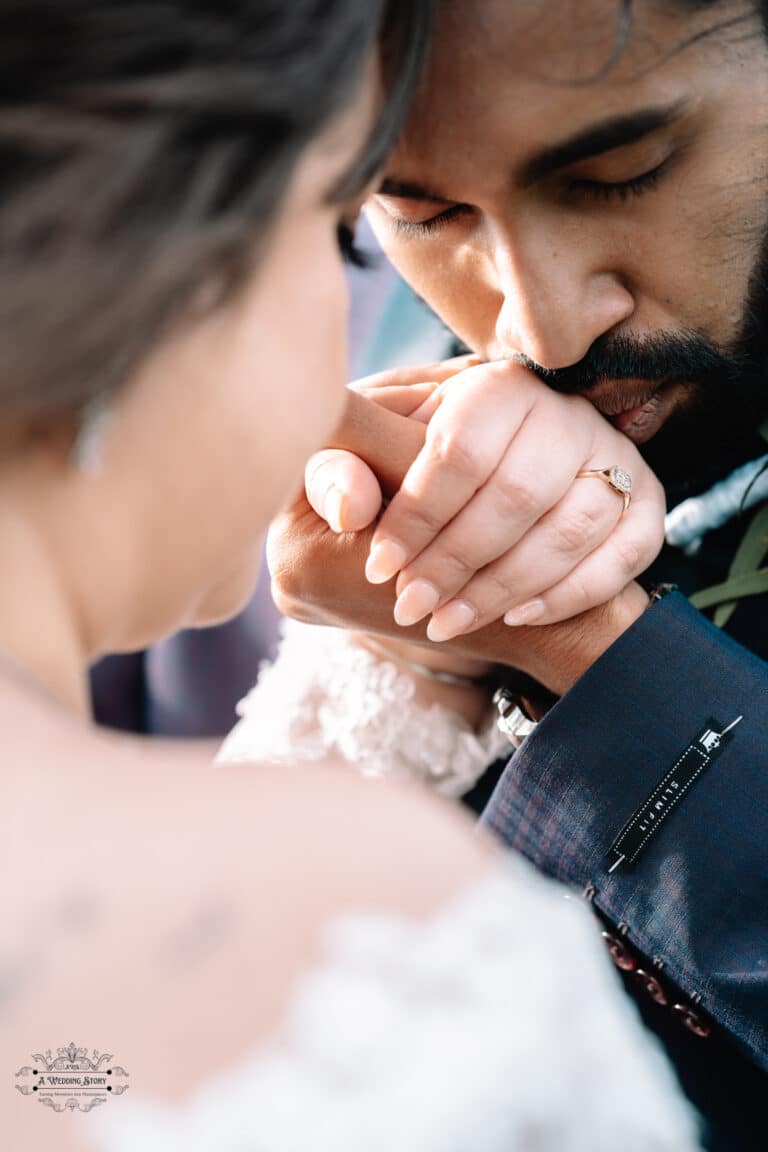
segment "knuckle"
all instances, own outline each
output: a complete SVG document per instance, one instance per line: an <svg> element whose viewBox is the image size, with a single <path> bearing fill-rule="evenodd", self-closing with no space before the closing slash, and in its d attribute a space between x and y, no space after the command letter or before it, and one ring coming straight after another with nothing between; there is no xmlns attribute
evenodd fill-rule
<svg viewBox="0 0 768 1152"><path fill-rule="evenodd" d="M276 607L282 615L293 618L302 618L299 614L301 611L302 602L293 597L290 593L283 585L279 579L272 578L271 587L271 596Z"/></svg>
<svg viewBox="0 0 768 1152"><path fill-rule="evenodd" d="M503 611L509 603L512 595L512 581L507 573L500 569L495 570L491 566L482 573L482 581L477 590L476 599L481 601L483 609L486 614L495 610Z"/></svg>
<svg viewBox="0 0 768 1152"><path fill-rule="evenodd" d="M311 572L316 570L315 565L317 560L322 558L323 549L317 536L295 532L290 518L284 516L273 524L268 535L266 552L273 593L289 600L301 600L307 596Z"/></svg>
<svg viewBox="0 0 768 1152"><path fill-rule="evenodd" d="M396 522L394 515L387 519L387 531L391 531L395 538L403 540L410 540L415 536L420 538L427 532L431 538L435 536L445 527L445 519L437 510L432 508L426 501L419 503L401 500L398 504Z"/></svg>
<svg viewBox="0 0 768 1152"><path fill-rule="evenodd" d="M281 559L270 564L271 586L271 594L279 609L283 610L279 601L288 601L300 599L303 588L303 583L298 573L299 566L294 565Z"/></svg>
<svg viewBox="0 0 768 1152"><path fill-rule="evenodd" d="M625 582L631 579L646 566L647 556L636 539L632 536L620 535L614 542L614 551L618 560L620 576L624 578Z"/></svg>
<svg viewBox="0 0 768 1152"><path fill-rule="evenodd" d="M651 557L655 558L661 550L665 542L665 526L664 519L660 518L655 525L655 532L652 536L650 548Z"/></svg>
<svg viewBox="0 0 768 1152"><path fill-rule="evenodd" d="M660 480L652 473L652 491L659 509L662 518L665 514L667 507L666 492Z"/></svg>
<svg viewBox="0 0 768 1152"><path fill-rule="evenodd" d="M594 540L596 536L599 519L593 511L584 508L565 511L553 518L550 528L550 533L558 552L573 553L579 554L584 552Z"/></svg>
<svg viewBox="0 0 768 1152"><path fill-rule="evenodd" d="M321 606L314 602L306 600L280 592L273 583L271 589L272 598L279 612L284 616L305 624L331 624L338 623L332 618L326 618Z"/></svg>
<svg viewBox="0 0 768 1152"><path fill-rule="evenodd" d="M577 616L587 611L594 606L594 591L586 581L580 572L576 569L563 583L558 599L563 605L563 614L567 617Z"/></svg>
<svg viewBox="0 0 768 1152"><path fill-rule="evenodd" d="M437 464L461 476L476 477L482 468L482 461L471 443L457 430L436 428L429 437L431 454Z"/></svg>
<svg viewBox="0 0 768 1152"><path fill-rule="evenodd" d="M650 509L644 506L642 512L638 509L637 515L631 526L633 530L631 534L636 544L640 560L644 560L647 565L657 556L665 541L665 521L662 508L661 514L657 514L656 509Z"/></svg>
<svg viewBox="0 0 768 1152"><path fill-rule="evenodd" d="M521 474L499 471L494 479L494 488L497 504L501 512L507 514L523 515L532 519L540 511L541 497L533 482Z"/></svg>
<svg viewBox="0 0 768 1152"><path fill-rule="evenodd" d="M456 580L466 581L476 570L461 551L452 543L445 545L441 544L439 551L433 556L429 557L430 565L438 575L434 583L445 590L449 584L455 584Z"/></svg>

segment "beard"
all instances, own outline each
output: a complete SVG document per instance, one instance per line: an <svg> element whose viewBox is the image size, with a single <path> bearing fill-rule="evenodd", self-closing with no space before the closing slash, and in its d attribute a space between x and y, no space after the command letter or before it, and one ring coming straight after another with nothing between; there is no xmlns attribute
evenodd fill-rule
<svg viewBox="0 0 768 1152"><path fill-rule="evenodd" d="M523 355L515 357L555 391L571 394L586 394L598 384L628 380L660 385L684 384L684 398L653 438L637 447L666 489L669 506L706 489L737 466L768 450L759 435L759 427L768 415L768 246L768 230L750 278L739 333L731 346L719 347L695 331L665 332L642 338L622 335L599 337L579 363L560 370L544 369Z"/></svg>

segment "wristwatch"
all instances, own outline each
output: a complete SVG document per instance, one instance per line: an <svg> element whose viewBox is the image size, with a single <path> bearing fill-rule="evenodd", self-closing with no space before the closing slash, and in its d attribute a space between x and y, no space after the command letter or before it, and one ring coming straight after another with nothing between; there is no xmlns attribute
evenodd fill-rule
<svg viewBox="0 0 768 1152"><path fill-rule="evenodd" d="M537 728L538 722L529 718L522 709L509 688L501 687L494 692L493 703L498 713L497 727L517 749L521 746L525 738Z"/></svg>

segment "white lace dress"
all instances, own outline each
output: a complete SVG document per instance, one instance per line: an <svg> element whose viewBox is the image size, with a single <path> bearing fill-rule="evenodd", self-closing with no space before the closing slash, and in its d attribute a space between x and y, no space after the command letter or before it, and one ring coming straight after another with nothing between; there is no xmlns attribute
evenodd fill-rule
<svg viewBox="0 0 768 1152"><path fill-rule="evenodd" d="M330 925L324 966L305 975L280 1036L199 1089L183 1106L167 1106L130 1092L101 1112L88 1114L84 1135L95 1152L617 1152L688 1152L698 1146L696 1121L678 1089L657 1042L641 1026L604 953L590 912L516 858L430 921L418 922L397 917L357 916Z"/></svg>
<svg viewBox="0 0 768 1152"><path fill-rule="evenodd" d="M502 754L510 755L511 747L496 726L497 715L489 703L488 720L480 734L455 713L439 705L424 706L418 703L415 678L392 660L384 660L351 642L346 630L285 622L277 660L262 663L256 687L236 706L241 719L225 739L217 757L217 762L285 762L323 760L332 753L366 776L420 780L444 796L457 797L470 790L491 762Z"/></svg>

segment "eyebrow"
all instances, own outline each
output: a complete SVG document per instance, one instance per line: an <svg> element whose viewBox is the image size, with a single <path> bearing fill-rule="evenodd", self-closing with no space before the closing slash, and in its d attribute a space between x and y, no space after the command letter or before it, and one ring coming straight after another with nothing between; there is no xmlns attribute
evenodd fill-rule
<svg viewBox="0 0 768 1152"><path fill-rule="evenodd" d="M536 154L525 162L520 178L523 185L527 186L573 164L634 143L668 126L680 118L687 109L687 101L681 100L665 106L649 108L609 119L584 129L573 136ZM385 178L377 190L377 195L421 201L453 203L455 198L415 182L404 181L396 178Z"/></svg>
<svg viewBox="0 0 768 1152"><path fill-rule="evenodd" d="M637 142L678 120L687 108L687 101L681 100L669 105L644 109L625 115L612 118L592 126L563 141L536 154L525 163L520 177L526 186L576 163Z"/></svg>
<svg viewBox="0 0 768 1152"><path fill-rule="evenodd" d="M443 202L448 203L452 202L452 198L430 189L417 183L388 178L384 178L376 193L383 196L421 201Z"/></svg>

